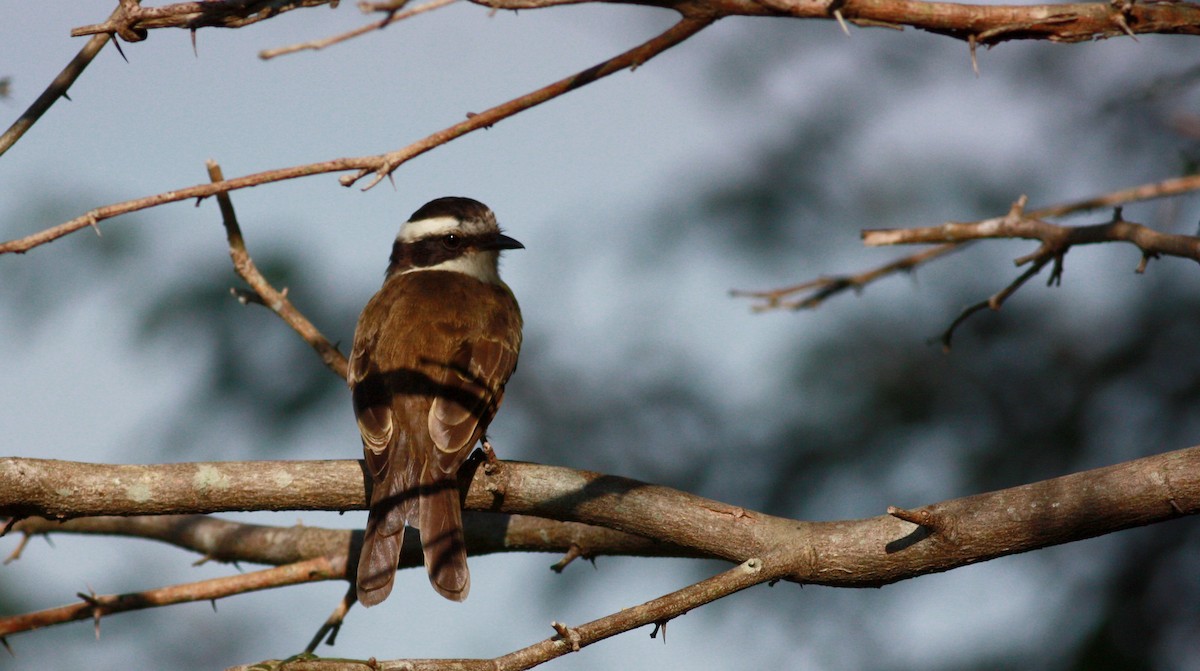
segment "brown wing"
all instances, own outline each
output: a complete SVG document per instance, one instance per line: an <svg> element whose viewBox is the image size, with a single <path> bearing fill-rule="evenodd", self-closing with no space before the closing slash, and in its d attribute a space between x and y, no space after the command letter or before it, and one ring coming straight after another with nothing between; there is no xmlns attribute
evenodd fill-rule
<svg viewBox="0 0 1200 671"><path fill-rule="evenodd" d="M368 607L383 601L391 591L402 545L405 520L415 508L415 499L410 491L406 497L406 478L393 471L395 451L404 449L393 411L393 396L383 372L375 362L379 325L365 320L359 323L348 367L348 383L352 392L353 405L363 443L365 462L372 481L370 510L357 573L357 595L360 602Z"/></svg>
<svg viewBox="0 0 1200 671"><path fill-rule="evenodd" d="M520 344L521 328L519 311L508 287L476 284L471 290L488 292L488 300L475 299L476 303L491 306L468 324L436 379L438 391L428 412L428 431L436 449L422 478L418 526L421 532L426 566L435 589L445 597L455 600L465 599L469 590L466 547L462 534L461 511L457 487L457 471L486 431L502 400L505 386L516 366Z"/></svg>

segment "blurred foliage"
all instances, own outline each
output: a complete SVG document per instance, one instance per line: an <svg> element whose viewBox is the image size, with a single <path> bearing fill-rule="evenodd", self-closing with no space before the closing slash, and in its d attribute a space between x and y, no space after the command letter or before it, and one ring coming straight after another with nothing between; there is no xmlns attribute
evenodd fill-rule
<svg viewBox="0 0 1200 671"><path fill-rule="evenodd" d="M920 343L946 324L930 325L872 305L873 288L833 335L781 365L791 369L791 388L780 396L772 424L745 425L765 415L749 408L742 420L722 406L719 388L705 383L705 362L684 357L671 367L679 373L650 384L631 385L626 370L583 381L528 356L522 367L539 372L509 401L530 414L537 429L532 459L555 461L569 444L571 465L629 474L778 514L812 519L879 514L888 503L911 506L1031 482L1200 443L1200 298L1195 267L1166 259L1152 263L1145 277L1127 275L1136 288L1120 297L1119 322L1073 321L1054 305L1065 297L1029 302L1036 280L999 312L977 314L960 329L951 354ZM997 177L985 160L962 167L947 181L939 166L919 166L894 176L898 184L863 186L887 196L839 202L830 176L866 113L855 87L870 87L869 79L825 92L787 121L744 165L695 192L676 196L656 208L658 254L683 232L722 239L728 265L797 266L830 250L829 229L862 221L919 223L930 197L948 197L966 218L1001 215L1034 177L1034 172ZM1152 669L1182 666L1200 631L1200 528L1187 519L1124 533L1112 554L1086 559L1099 563L1099 577L1067 572L1057 577L1100 610L1061 615L1083 621L1084 636L1058 641L1062 652L1016 648L952 668ZM1182 57L1169 75L1147 81L1139 70L1109 89L1053 92L1078 72L1083 54L1037 44L1023 51L1024 90L1069 100L1074 109L1049 124L1094 127L1111 148L1111 162L1126 168L1115 187L1195 170L1200 138L1179 135L1171 123L1200 100L1197 67ZM739 96L767 88L767 76L794 54L779 39L721 57L717 81ZM1200 210L1191 196L1160 209L1138 206L1153 227L1192 233ZM960 306L979 300L978 285L963 276L961 283L922 289L914 299ZM913 59L910 40L900 52L881 47L879 60L916 78L938 61ZM936 194L894 199L917 185L935 185ZM764 601L784 619L795 604L777 599ZM823 408L817 415L794 410L806 402ZM1066 282L1085 281L1068 262ZM1046 636L1068 635L1047 619ZM807 278L786 275L780 285ZM796 320L822 319L804 312ZM878 668L902 668L877 660Z"/></svg>
<svg viewBox="0 0 1200 671"><path fill-rule="evenodd" d="M198 436L200 428L214 422L214 418L250 412L254 423L265 432L265 451L286 452L288 437L304 426L300 420L326 403L346 401L344 383L323 365L306 343L264 306L249 302L244 306L231 294L231 287L249 291L227 261L219 258L205 261L202 268L176 275L154 292L142 313L139 334L147 344L204 352L207 360L201 379L191 381L195 388L188 412L179 414L171 433L180 436ZM305 260L270 249L254 259L260 271L277 289L289 288L288 296L318 328L334 328L354 322L358 314L320 291L320 283L305 275ZM327 336L336 340L335 330Z"/></svg>

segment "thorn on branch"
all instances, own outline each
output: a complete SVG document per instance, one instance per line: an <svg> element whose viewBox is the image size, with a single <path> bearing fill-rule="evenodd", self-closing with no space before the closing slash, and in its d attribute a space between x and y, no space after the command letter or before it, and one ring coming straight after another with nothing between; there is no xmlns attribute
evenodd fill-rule
<svg viewBox="0 0 1200 671"><path fill-rule="evenodd" d="M5 637L0 637L0 643L4 648L11 656L15 657L15 653L13 649L10 645Z"/></svg>
<svg viewBox="0 0 1200 671"><path fill-rule="evenodd" d="M845 36L850 37L850 32L847 24L843 16L841 9L833 9L833 15ZM665 641L665 628L664 630L664 643Z"/></svg>
<svg viewBox="0 0 1200 671"><path fill-rule="evenodd" d="M665 645L667 641L667 625L670 620L668 619L663 619L655 622L652 630L650 634L650 638L655 639L661 630L662 637L662 641Z"/></svg>
<svg viewBox="0 0 1200 671"><path fill-rule="evenodd" d="M465 116L468 119L472 119L480 115L474 112L467 112ZM490 130L495 124L488 124L481 127L485 130Z"/></svg>
<svg viewBox="0 0 1200 671"><path fill-rule="evenodd" d="M913 511L893 506L888 506L887 513L891 516L931 530L937 531L941 530L942 524L942 520L928 510L924 509Z"/></svg>
<svg viewBox="0 0 1200 671"><path fill-rule="evenodd" d="M4 566L19 559L23 551L27 546L32 534L28 533L24 533L17 546L3 562ZM6 525L5 533L7 531L9 525Z"/></svg>
<svg viewBox="0 0 1200 671"><path fill-rule="evenodd" d="M94 623L95 640L100 641L100 623L105 609L92 588L88 585L89 595L81 592L77 593L78 597L91 607L91 612Z"/></svg>
<svg viewBox="0 0 1200 671"><path fill-rule="evenodd" d="M563 557L549 568L556 573L561 574L565 567L578 558L585 556L579 545L572 543Z"/></svg>
<svg viewBox="0 0 1200 671"><path fill-rule="evenodd" d="M113 39L112 42L119 54L128 65L129 60L125 54L119 40Z"/></svg>
<svg viewBox="0 0 1200 671"><path fill-rule="evenodd" d="M977 39L975 33L968 34L968 43L970 59L974 75L978 78L980 74L977 57Z"/></svg>
<svg viewBox="0 0 1200 671"><path fill-rule="evenodd" d="M1136 35L1130 27L1126 17L1132 15L1133 4L1133 0L1110 0L1110 6L1114 12L1113 20L1121 30L1136 42L1138 42Z"/></svg>

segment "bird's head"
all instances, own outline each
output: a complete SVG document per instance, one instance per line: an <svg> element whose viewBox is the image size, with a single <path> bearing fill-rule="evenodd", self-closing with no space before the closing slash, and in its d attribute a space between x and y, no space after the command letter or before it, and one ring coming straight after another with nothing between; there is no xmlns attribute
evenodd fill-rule
<svg viewBox="0 0 1200 671"><path fill-rule="evenodd" d="M487 206L473 199L461 197L443 197L429 202L417 210L401 228L393 246L387 276L425 270L444 270L464 273L482 281L499 284L498 265L499 254L502 250L524 248L520 242L502 233L494 215Z"/></svg>

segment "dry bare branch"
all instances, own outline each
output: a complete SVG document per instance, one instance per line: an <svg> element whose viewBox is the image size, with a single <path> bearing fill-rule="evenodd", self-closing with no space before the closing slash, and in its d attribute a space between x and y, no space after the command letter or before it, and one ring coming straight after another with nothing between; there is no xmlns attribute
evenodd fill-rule
<svg viewBox="0 0 1200 671"><path fill-rule="evenodd" d="M30 613L0 617L0 637L45 627L120 612L221 598L238 594L306 582L345 580L351 583L351 595L362 531L326 529L299 525L285 528L233 522L202 515L166 515L122 517L102 516L75 519L59 522L38 517L24 519L14 526L22 535L21 548L31 536L61 533L115 535L158 540L202 554L203 561L246 562L276 565L282 570L263 571L201 581L118 596L88 596L81 605L77 603ZM699 557L699 553L618 531L572 522L562 522L526 516L467 512L464 523L472 556L503 552L560 552L583 546L593 555ZM418 537L408 534L398 568L423 567L423 557ZM310 651L327 635L333 636L349 604L342 603L315 635ZM317 567L306 573L305 567Z"/></svg>
<svg viewBox="0 0 1200 671"><path fill-rule="evenodd" d="M349 187L368 174L375 173L375 177L365 188L373 186L407 161L465 134L491 126L506 118L626 68L634 68L698 32L711 23L712 19L697 19L685 18L661 34L634 48L581 72L477 114L468 114L467 120L453 125L396 151L376 156L345 158L261 172L237 178L202 184L97 208L69 221L27 236L0 244L0 253L22 253L86 227L97 227L100 221L161 205L195 198L200 199L217 194L279 181L320 174L358 170L355 175L344 176L338 181Z"/></svg>
<svg viewBox="0 0 1200 671"><path fill-rule="evenodd" d="M27 536L61 534L108 535L161 541L200 554L204 560L275 565L289 564L319 557L349 555L355 559L362 531L298 525L287 527L241 523L205 515L158 515L154 516L107 516L85 517L59 521L38 517L25 518L15 525L14 530ZM568 552L574 547L588 557L604 555L676 557L700 557L705 555L635 535L575 522L563 522L528 516L467 511L463 518L471 556L505 552ZM423 563L417 536L409 533L401 555L399 568L422 567Z"/></svg>
<svg viewBox="0 0 1200 671"><path fill-rule="evenodd" d="M1161 233L1143 225L1124 220L1121 207L1116 207L1110 222L1084 226L1064 226L1050 223L1038 217L1041 212L1025 213L1026 198L1022 196L1005 216L976 222L948 222L938 226L908 229L884 229L863 231L863 243L871 246L932 243L954 244L983 239L1035 239L1041 243L1036 251L1014 260L1017 266L1031 266L1006 287L989 297L965 308L943 333L941 339L943 348L949 350L955 330L971 316L984 309L999 310L1005 301L1048 264L1054 264L1047 284L1061 284L1064 256L1073 246L1113 242L1126 242L1137 246L1142 256L1134 272L1143 273L1150 259L1166 255L1200 261L1200 236ZM1189 183L1200 186L1200 180L1188 179Z"/></svg>
<svg viewBox="0 0 1200 671"><path fill-rule="evenodd" d="M731 290L730 296L758 299L763 302L751 308L757 312L778 309L800 310L817 308L827 299L848 290L859 292L872 282L900 272L908 272L925 263L961 248L961 243L949 243L905 256L873 269L850 275L825 276L795 285L769 290L755 291ZM796 298L788 298L796 294L803 294Z"/></svg>
<svg viewBox="0 0 1200 671"><path fill-rule="evenodd" d="M344 33L330 37L308 41L288 46L260 51L259 57L264 60L305 50L320 50L325 48L374 31L380 30L394 23L452 4L459 0L433 0L404 11L389 11L384 18Z"/></svg>
<svg viewBox="0 0 1200 671"><path fill-rule="evenodd" d="M1144 254L1136 272L1143 272L1148 259L1162 254L1200 260L1200 237L1159 233L1141 225L1118 219L1094 226L1076 227L1057 226L1041 220L1106 207L1116 207L1133 202L1176 196L1200 190L1200 175L1190 175L1119 190L1091 198L1059 204L1025 212L1026 199L1023 195L1004 216L975 222L950 222L937 226L908 229L867 229L860 234L866 246L927 243L940 243L937 247L912 254L858 274L824 277L777 289L754 291L734 290L730 295L763 301L752 308L756 311L815 308L830 297L850 289L858 291L870 283L899 272L909 272L972 241L985 238L1023 238L1043 241L1043 247L1033 254L1018 259L1018 266L1039 259L1059 259L1054 279L1061 277L1061 255L1072 245L1106 242L1129 242L1138 246ZM1005 289L965 309L942 335L943 346L948 347L953 332L966 318L984 308L998 309L1012 293L1045 265L1035 264L1037 271L1024 273Z"/></svg>
<svg viewBox="0 0 1200 671"><path fill-rule="evenodd" d="M251 286L257 297L257 301L275 313L315 350L327 367L342 378L346 377L347 359L287 298L286 291L278 291L263 277L247 251L229 193L217 193L217 198L227 236L231 258L236 273ZM224 180L221 169L215 161L209 160L207 166L211 181L217 183ZM234 295L244 304L249 301L235 291Z"/></svg>
<svg viewBox="0 0 1200 671"><path fill-rule="evenodd" d="M1036 252L1016 260L1017 266L1050 256L1065 254L1073 246L1113 242L1126 242L1137 246L1144 256L1172 256L1200 261L1200 237L1158 232L1146 226L1124 220L1118 208L1111 220L1104 223L1082 226L1066 226L1049 223L1033 214L1010 215L976 222L950 222L937 226L907 229L881 229L864 231L862 235L864 244L874 246L906 244L945 243L984 239L1019 239L1036 240L1042 243Z"/></svg>
<svg viewBox="0 0 1200 671"><path fill-rule="evenodd" d="M143 7L133 4L123 12L110 18L103 23L79 27L72 30L71 35L75 37L99 34L117 34L130 43L145 40L148 30L172 27L193 30L206 27L237 28L256 23L293 10L324 5L337 6L340 0L203 0L201 1L176 3L154 7Z"/></svg>
<svg viewBox="0 0 1200 671"><path fill-rule="evenodd" d="M952 522L953 535L925 541L912 525L890 515L836 522L805 522L775 517L663 487L608 475L529 463L503 462L491 474L481 467L463 474L471 479L464 506L472 510L514 513L601 526L675 545L697 553L737 562L782 552L793 559L786 578L796 582L851 587L876 586L985 560L1200 512L1200 447L1194 447L1009 489L946 501L919 509ZM121 466L9 457L0 459L0 514L51 517L266 509L366 509L365 484L359 461L205 463Z"/></svg>
<svg viewBox="0 0 1200 671"><path fill-rule="evenodd" d="M570 626L557 622L550 623L557 635L535 644L493 659L463 659L445 660L429 659L373 660L367 666L378 670L416 671L522 671L570 653L576 652L589 645L636 628L652 624L662 628L670 620L698 607L753 586L777 578L770 569L781 570L785 562L752 558L715 576L658 598L578 626ZM251 671L255 669L279 669L317 671L363 671L364 662L340 659L304 659L288 661L270 660L256 664L233 667L230 671Z"/></svg>
<svg viewBox="0 0 1200 671"><path fill-rule="evenodd" d="M911 27L948 36L976 45L991 45L1015 39L1041 39L1059 42L1077 42L1117 36L1145 34L1200 34L1200 5L1188 2L1121 3L1101 2L1031 5L980 5L912 0L687 0L611 0L624 3L672 9L685 16L718 18L729 16L782 16L804 19L836 20L862 27ZM292 0L288 2L187 2L133 11L100 24L77 28L71 32L76 36L99 33L142 33L150 29L174 27L193 30L206 26L237 27L261 20L281 12L325 3L329 0ZM526 10L581 3L589 0L472 0L491 9Z"/></svg>
<svg viewBox="0 0 1200 671"><path fill-rule="evenodd" d="M88 41L68 64L51 82L43 92L29 107L0 137L0 156L10 148L26 133L59 98L69 98L67 93L70 87L94 59L110 39L110 34L96 34ZM124 12L124 7L120 5L109 18L113 20Z"/></svg>
<svg viewBox="0 0 1200 671"><path fill-rule="evenodd" d="M582 627L560 627L564 634L511 654L513 665L497 668L522 668L530 660L544 660L612 634L649 623L661 623L713 597L770 579L848 587L876 586L999 557L1200 512L1200 446L1044 481L912 509L890 508L885 516L836 522L804 522L769 516L663 487L600 474L522 463L501 462L493 469L475 468L466 499L466 508L528 514L602 526L663 541L734 562L760 561L759 573L740 582L730 573L643 605L633 612L622 611ZM270 462L110 466L31 459L0 458L0 513L87 515L128 500L131 491L152 510L195 503L195 495L171 496L184 474L244 506L260 496L266 509L279 509L276 492L257 485L272 474L291 473L287 488L305 492L302 501L337 510L351 499L359 509L366 504L360 467L356 462L311 462L281 466ZM284 579L266 572L249 581L192 585L140 593L133 603L210 598ZM88 598L82 603L28 616L34 623L64 617L79 619L125 607L121 598ZM321 567L320 579L344 578L345 561L339 572ZM203 505L206 510L223 508L214 501ZM296 574L286 580L308 580Z"/></svg>
<svg viewBox="0 0 1200 671"><path fill-rule="evenodd" d="M73 621L91 619L95 620L98 637L100 618L111 614L197 601L210 601L252 591L316 581L343 578L346 570L346 556L326 558L316 558L293 564L218 578L132 593L110 595L78 594L80 602L25 614L0 617L0 637Z"/></svg>

